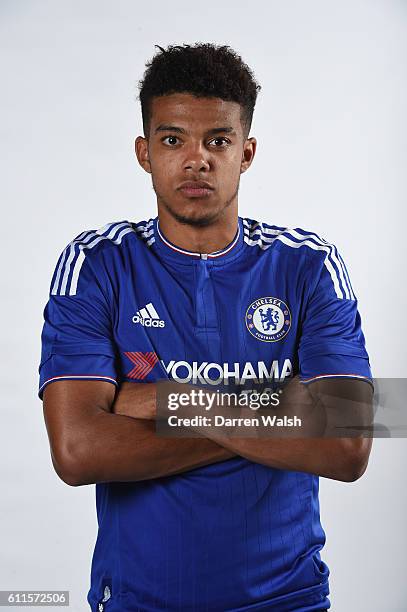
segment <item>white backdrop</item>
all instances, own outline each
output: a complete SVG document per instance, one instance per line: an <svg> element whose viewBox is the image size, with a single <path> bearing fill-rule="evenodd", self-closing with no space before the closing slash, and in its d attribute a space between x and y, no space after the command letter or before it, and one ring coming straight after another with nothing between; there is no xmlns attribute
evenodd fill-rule
<svg viewBox="0 0 407 612"><path fill-rule="evenodd" d="M242 178L239 200L241 214L272 223L312 229L338 246L346 262L359 303L372 368L376 377L405 377L406 306L404 233L406 196L407 2L400 0L322 0L190 2L178 0L143 3L129 0L31 1L0 0L1 91L0 142L3 175L0 185L4 233L2 240L2 381L3 399L1 441L0 589L70 589L72 611L85 612L91 556L96 535L94 486L69 488L53 472L37 387L42 315L54 266L63 247L82 230L96 228L115 220L139 220L155 216L155 199L149 177L139 168L133 153L134 138L142 131L136 84L157 45L208 42L230 44L253 69L262 86L251 133L258 138L258 152L252 168ZM328 539L322 556L331 568L331 599L334 612L402 612L407 606L406 488L405 484L406 440L375 440L368 471L360 481L350 484L321 479L321 517Z"/></svg>

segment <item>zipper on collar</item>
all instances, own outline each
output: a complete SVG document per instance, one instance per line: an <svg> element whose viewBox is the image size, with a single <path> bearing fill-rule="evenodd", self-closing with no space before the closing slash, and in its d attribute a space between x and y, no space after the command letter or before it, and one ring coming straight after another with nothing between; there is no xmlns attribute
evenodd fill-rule
<svg viewBox="0 0 407 612"><path fill-rule="evenodd" d="M212 276L213 270L213 263L207 259L207 254L201 254L200 259L196 260L195 265L196 272L195 277L195 327L196 331L212 331L219 330L219 324L215 299Z"/></svg>

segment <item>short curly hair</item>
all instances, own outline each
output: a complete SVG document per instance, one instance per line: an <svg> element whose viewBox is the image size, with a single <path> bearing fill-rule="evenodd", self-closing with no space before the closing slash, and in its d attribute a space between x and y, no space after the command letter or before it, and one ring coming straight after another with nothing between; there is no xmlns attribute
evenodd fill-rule
<svg viewBox="0 0 407 612"><path fill-rule="evenodd" d="M227 45L217 45L209 43L196 43L192 45L170 45L165 49L155 44L160 51L147 63L143 79L139 81L139 99L141 104L143 127L145 137L149 135L151 116L151 101L155 97L178 93L188 93L198 97L203 97L207 98L216 97L226 101L234 101L241 105L241 119L246 138L251 126L253 113L258 93L261 87L256 81L251 70L237 53Z"/></svg>

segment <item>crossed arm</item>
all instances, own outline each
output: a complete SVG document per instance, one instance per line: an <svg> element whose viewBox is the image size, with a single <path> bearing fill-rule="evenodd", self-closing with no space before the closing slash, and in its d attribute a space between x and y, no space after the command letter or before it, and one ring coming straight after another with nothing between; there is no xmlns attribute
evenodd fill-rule
<svg viewBox="0 0 407 612"><path fill-rule="evenodd" d="M145 410L152 410L155 405L155 384L125 384L115 398L115 388L111 383L99 381L54 381L44 389L43 400L44 415L50 444L52 462L57 473L62 480L72 486L104 482L145 480L178 473L233 457L234 453L207 439L171 439L155 436L155 421L111 412L122 398L123 404L139 405L141 400Z"/></svg>
<svg viewBox="0 0 407 612"><path fill-rule="evenodd" d="M258 463L276 468L308 472L334 479L349 482L358 479L366 469L371 448L372 439L361 436L349 438L271 438L267 439L231 437L226 435L217 435L212 438L168 438L156 436L155 430L157 384L122 383L119 393L108 381L54 381L44 389L44 416L50 443L52 462L57 473L64 482L73 486L103 482L146 480L184 472L195 468L230 459L238 455ZM305 393L310 407L322 396L341 397L356 404L371 407L372 393L370 385L363 381L350 379L346 380L323 380L304 387L295 380L291 384L292 401L304 404Z"/></svg>

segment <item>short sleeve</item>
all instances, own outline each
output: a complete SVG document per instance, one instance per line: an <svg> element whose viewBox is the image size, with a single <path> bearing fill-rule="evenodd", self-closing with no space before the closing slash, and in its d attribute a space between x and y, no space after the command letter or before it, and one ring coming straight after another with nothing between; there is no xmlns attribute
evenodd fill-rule
<svg viewBox="0 0 407 612"><path fill-rule="evenodd" d="M51 283L49 298L43 313L44 321L41 338L41 358L39 368L39 387L38 394L41 400L46 385L57 380L103 380L117 385L116 362L116 352L112 338L111 309L108 298L98 275L94 270L88 257L75 241L62 253L55 269Z"/></svg>
<svg viewBox="0 0 407 612"><path fill-rule="evenodd" d="M361 319L346 267L336 248L332 247L322 264L314 268L314 275L310 282L311 290L304 312L298 354L299 358L300 380L305 383L324 378L338 378L345 377L365 379L371 381L372 377L369 360L361 325Z"/></svg>

